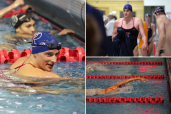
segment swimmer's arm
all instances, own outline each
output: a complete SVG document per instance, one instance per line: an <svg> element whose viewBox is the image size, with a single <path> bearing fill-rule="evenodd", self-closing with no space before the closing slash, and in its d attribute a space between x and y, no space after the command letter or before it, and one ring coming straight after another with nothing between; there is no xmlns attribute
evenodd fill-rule
<svg viewBox="0 0 171 114"><path fill-rule="evenodd" d="M161 49L163 48L165 40L165 31L164 22L163 24L162 20L158 20L158 27L159 35L158 46L156 52L156 54L158 54ZM158 56L159 55L157 55L157 56Z"/></svg>
<svg viewBox="0 0 171 114"><path fill-rule="evenodd" d="M143 26L143 23L141 19L139 18L138 22L139 20L139 30L142 37L142 39L145 45L146 43L147 45L147 41L145 33Z"/></svg>
<svg viewBox="0 0 171 114"><path fill-rule="evenodd" d="M0 11L0 18L1 18L6 14L12 10L16 8L21 5L24 5L24 1L22 0L16 0L14 3L7 7L1 10Z"/></svg>
<svg viewBox="0 0 171 114"><path fill-rule="evenodd" d="M75 31L68 29L64 29L59 33L57 34L60 35L71 34L75 34Z"/></svg>
<svg viewBox="0 0 171 114"><path fill-rule="evenodd" d="M153 39L156 35L156 27L153 23L151 26L152 26L152 32L153 34L151 38L150 38L152 42Z"/></svg>
<svg viewBox="0 0 171 114"><path fill-rule="evenodd" d="M117 28L118 23L117 19L114 23L114 26L112 36L112 42L114 38L117 34L117 30L118 26Z"/></svg>
<svg viewBox="0 0 171 114"><path fill-rule="evenodd" d="M112 23L108 22L105 26L105 27L106 30L110 29L111 26L109 25Z"/></svg>
<svg viewBox="0 0 171 114"><path fill-rule="evenodd" d="M33 35L27 34L21 34L17 33L15 34L11 34L13 38L32 38Z"/></svg>
<svg viewBox="0 0 171 114"><path fill-rule="evenodd" d="M118 88L119 88L120 85L127 84L128 82L136 80L147 81L145 78L131 78L126 80L125 80L118 83L108 88L104 89L100 91L97 91L97 94L102 94L103 92L103 94L112 92L116 90Z"/></svg>
<svg viewBox="0 0 171 114"><path fill-rule="evenodd" d="M139 80L144 81L148 81L144 78L132 78L125 80L114 85L117 85L119 88L119 85L126 84L130 82L130 81Z"/></svg>
<svg viewBox="0 0 171 114"><path fill-rule="evenodd" d="M39 93L43 93L56 94L69 94L77 92L85 93L85 90L83 89L76 88L68 90L66 89L48 89L41 87L33 87L33 89L37 90L35 91Z"/></svg>

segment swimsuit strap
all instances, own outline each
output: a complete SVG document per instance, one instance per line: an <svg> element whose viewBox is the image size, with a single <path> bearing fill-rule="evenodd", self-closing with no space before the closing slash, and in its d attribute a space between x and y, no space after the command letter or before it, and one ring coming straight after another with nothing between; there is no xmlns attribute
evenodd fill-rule
<svg viewBox="0 0 171 114"><path fill-rule="evenodd" d="M29 64L33 66L34 68L35 66L33 64L29 63L24 63L27 61L24 61L23 64L13 69L15 69L19 68L17 71L23 66L26 64Z"/></svg>
<svg viewBox="0 0 171 114"><path fill-rule="evenodd" d="M122 24L123 26L123 20L125 19L122 19L122 23L121 26L123 29Z"/></svg>
<svg viewBox="0 0 171 114"><path fill-rule="evenodd" d="M132 17L133 25L134 28L134 21Z"/></svg>

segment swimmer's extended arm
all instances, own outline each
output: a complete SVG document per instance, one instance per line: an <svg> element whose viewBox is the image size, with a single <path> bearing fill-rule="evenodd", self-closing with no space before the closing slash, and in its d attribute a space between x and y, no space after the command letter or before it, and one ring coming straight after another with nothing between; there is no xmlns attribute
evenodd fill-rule
<svg viewBox="0 0 171 114"><path fill-rule="evenodd" d="M117 20L114 22L114 26L112 36L112 42L114 38L117 34L117 27L118 29L117 25L118 21Z"/></svg>
<svg viewBox="0 0 171 114"><path fill-rule="evenodd" d="M118 89L120 85L127 84L128 82L136 80L147 81L145 78L131 78L126 80L125 80L114 85L108 88L104 89L100 91L97 91L97 94L103 94L113 92L117 90L117 87Z"/></svg>
<svg viewBox="0 0 171 114"><path fill-rule="evenodd" d="M159 34L158 46L156 52L155 56L159 56L159 51L163 48L165 40L165 34L166 32L164 24L161 19L157 21L158 28Z"/></svg>
<svg viewBox="0 0 171 114"><path fill-rule="evenodd" d="M152 42L153 39L156 35L156 27L153 23L151 26L153 35L152 36L149 40L149 42Z"/></svg>
<svg viewBox="0 0 171 114"><path fill-rule="evenodd" d="M68 29L64 29L59 33L57 34L60 35L71 34L75 34L75 31Z"/></svg>
<svg viewBox="0 0 171 114"><path fill-rule="evenodd" d="M12 10L16 8L21 5L24 5L24 0L16 0L14 3L7 7L1 10L0 11L0 18L1 18L6 14Z"/></svg>
<svg viewBox="0 0 171 114"><path fill-rule="evenodd" d="M143 23L141 19L139 18L138 22L139 20L139 30L142 37L143 43L142 47L145 51L146 47L147 41L145 33L143 26Z"/></svg>

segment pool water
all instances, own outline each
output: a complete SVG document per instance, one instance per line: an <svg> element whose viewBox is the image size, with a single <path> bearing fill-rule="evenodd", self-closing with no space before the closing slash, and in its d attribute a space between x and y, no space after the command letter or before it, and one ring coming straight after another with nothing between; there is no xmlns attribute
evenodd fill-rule
<svg viewBox="0 0 171 114"><path fill-rule="evenodd" d="M85 62L91 62L89 61L96 62L101 62L105 61L109 62L111 61L115 62L124 61L162 61L162 65L103 65L103 67L110 70L109 72L99 71L90 72L85 75L133 75L154 74L164 74L165 79L148 79L148 81L144 82L137 80L130 82L124 87L120 88L119 87L119 92L102 95L98 95L92 96L91 97L118 97L164 97L164 103L110 103L87 103L86 106L86 113L91 114L105 114L103 113L110 114L170 114L170 109L169 98L168 94L167 83L165 67L165 63L163 58L117 58L111 59L113 58L108 58L100 59L102 58L92 59L88 58ZM103 89L107 88L111 86L126 79L86 79L86 89L95 89L93 88ZM87 96L88 99L90 96Z"/></svg>
<svg viewBox="0 0 171 114"><path fill-rule="evenodd" d="M7 90L6 86L2 85L0 87L0 114L14 113L15 114L47 114L84 114L85 112L85 98L84 93L80 92L76 92L67 94L61 94L57 95L53 94L30 93L11 91L13 90ZM61 62L55 64L52 72L53 72L63 77L67 76L68 77L78 77L83 78L85 75L85 62ZM9 44L15 48L20 50L21 53L24 49L32 48L31 47L30 43L26 43L22 40L17 40L14 45L14 43L8 42L12 40L8 40L6 39L2 36L6 33L15 34L15 30L11 25L10 18L8 18L0 20L0 44ZM84 81L77 83L71 83L63 81L63 82L50 85L51 86L44 86L45 88L50 89L59 89L57 88L68 90L75 89L73 88L85 89L85 83ZM70 35L63 35L60 39L56 39L59 40L57 41L62 43L62 47L67 47L73 49L76 47L83 47L84 49L84 44L79 42ZM32 14L35 19L35 29L40 31L43 30L57 30L57 33L54 34L55 38L60 31L60 30L57 29L51 25L51 24L44 21L38 16L36 14ZM2 9L7 6L9 6L10 5L6 3L6 0L0 0L0 9ZM12 65L8 63L6 64L2 64L0 65L0 69L8 68ZM3 79L0 79L0 84L8 84L8 86L10 86L11 82L3 82ZM28 42L32 40L27 38Z"/></svg>

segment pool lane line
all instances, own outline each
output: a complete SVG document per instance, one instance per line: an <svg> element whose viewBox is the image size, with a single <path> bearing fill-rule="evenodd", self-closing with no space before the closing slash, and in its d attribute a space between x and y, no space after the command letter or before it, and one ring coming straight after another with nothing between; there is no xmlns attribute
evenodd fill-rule
<svg viewBox="0 0 171 114"><path fill-rule="evenodd" d="M88 97L90 98L86 98L86 103L164 103L164 97L132 97L134 98L130 97L123 97L125 98L117 97L119 98L113 97L108 97L102 98L104 97L96 98L98 97L92 98L94 97Z"/></svg>
<svg viewBox="0 0 171 114"><path fill-rule="evenodd" d="M142 62L138 61L136 62L86 62L86 64L92 64L96 63L103 64L110 64L123 65L162 65L162 61L143 61L145 62L141 61Z"/></svg>
<svg viewBox="0 0 171 114"><path fill-rule="evenodd" d="M135 78L139 78L154 79L164 79L164 74L160 74L156 75L100 75L102 76L98 75L86 75L86 79L124 79Z"/></svg>

